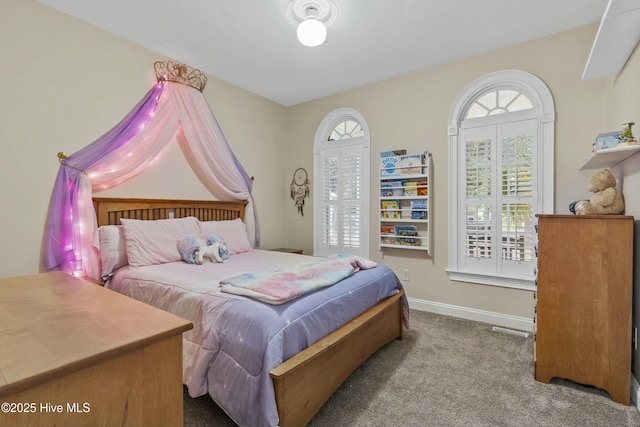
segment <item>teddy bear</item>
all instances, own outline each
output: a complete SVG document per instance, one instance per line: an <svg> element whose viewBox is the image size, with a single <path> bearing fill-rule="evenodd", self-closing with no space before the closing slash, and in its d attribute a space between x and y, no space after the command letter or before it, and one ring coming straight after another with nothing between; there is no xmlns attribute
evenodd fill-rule
<svg viewBox="0 0 640 427"><path fill-rule="evenodd" d="M609 169L602 169L591 176L588 189L592 194L589 200L577 201L573 207L575 215L592 215L615 214L620 214L624 213L625 205L623 195L616 187L616 182L615 178Z"/></svg>

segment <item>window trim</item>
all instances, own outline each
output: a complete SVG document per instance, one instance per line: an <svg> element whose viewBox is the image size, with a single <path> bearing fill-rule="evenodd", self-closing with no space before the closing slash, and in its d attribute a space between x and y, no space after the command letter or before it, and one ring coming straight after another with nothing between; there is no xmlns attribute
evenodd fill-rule
<svg viewBox="0 0 640 427"><path fill-rule="evenodd" d="M362 174L363 174L361 195L362 199L362 217L360 218L362 226L361 241L362 257L370 258L370 202L371 198L370 191L371 186L370 169L371 160L370 155L370 136L368 123L362 114L351 108L339 108L328 113L323 119L317 128L314 140L313 195L322 194L319 190L322 180L322 169L319 163L321 149L356 145L360 146L362 158ZM363 131L363 136L328 141L328 137L336 125L346 119L351 119L359 123ZM319 249L322 206L314 195L313 222L313 241L314 255L321 257Z"/></svg>
<svg viewBox="0 0 640 427"><path fill-rule="evenodd" d="M449 161L448 200L449 215L448 232L449 251L447 272L451 280L468 282L505 287L531 290L535 290L535 278L530 279L502 274L486 275L466 272L460 268L460 239L458 225L459 215L466 215L460 204L460 185L458 149L461 123L465 120L467 110L479 96L490 91L505 88L516 88L528 96L534 105L539 122L537 175L539 183L539 213L554 213L554 158L555 108L553 98L549 89L543 81L533 74L519 70L503 70L480 77L467 86L457 97L451 110L448 128L449 143L448 150ZM498 120L501 115L495 115L491 118Z"/></svg>

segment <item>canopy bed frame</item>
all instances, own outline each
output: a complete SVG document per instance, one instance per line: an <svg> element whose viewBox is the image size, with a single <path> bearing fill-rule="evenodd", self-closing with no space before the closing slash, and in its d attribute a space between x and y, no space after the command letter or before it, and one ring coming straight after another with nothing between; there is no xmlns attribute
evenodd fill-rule
<svg viewBox="0 0 640 427"><path fill-rule="evenodd" d="M387 298L270 371L270 375L273 381L280 427L306 425L346 378L368 358L387 343L403 337L403 290L397 294ZM242 219L247 201L229 202L149 199L95 198L93 200L99 226L119 224L119 218L150 220L194 216L202 221Z"/></svg>

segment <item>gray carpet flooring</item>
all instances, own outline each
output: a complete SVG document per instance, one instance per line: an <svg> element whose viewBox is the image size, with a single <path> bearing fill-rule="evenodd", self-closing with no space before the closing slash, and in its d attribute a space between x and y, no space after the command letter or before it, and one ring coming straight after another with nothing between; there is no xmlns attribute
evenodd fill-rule
<svg viewBox="0 0 640 427"><path fill-rule="evenodd" d="M412 310L410 322L411 330L405 333L404 340L391 342L370 358L348 378L312 420L308 427L371 426L518 426L581 426L640 426L640 413L635 406L628 406L613 402L603 390L574 383L566 380L554 379L551 384L543 384L534 380L533 345L531 335L527 338L492 331L492 325ZM185 427L206 426L232 427L237 425L207 396L192 399L185 393L184 401Z"/></svg>

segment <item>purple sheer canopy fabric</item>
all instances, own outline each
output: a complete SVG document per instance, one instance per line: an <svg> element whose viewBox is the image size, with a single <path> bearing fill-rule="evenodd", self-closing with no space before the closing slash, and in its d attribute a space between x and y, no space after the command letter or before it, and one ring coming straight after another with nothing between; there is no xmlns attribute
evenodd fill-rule
<svg viewBox="0 0 640 427"><path fill-rule="evenodd" d="M90 145L62 160L52 193L45 232L45 265L48 270L60 270L95 278L99 277L98 259L92 244L97 224L92 201L93 192L107 189L121 184L144 170L176 136L187 159L205 186L216 198L224 200L250 200L245 219L251 240L255 246L259 246L259 230L255 206L251 195L252 183L230 148L203 96L198 90L177 83L163 82L154 86L139 103L121 122Z"/></svg>

